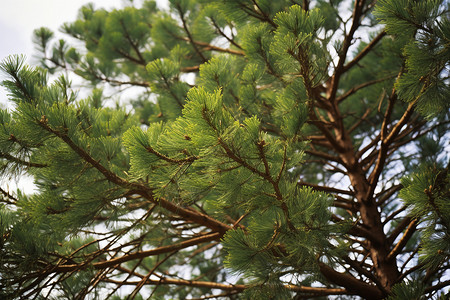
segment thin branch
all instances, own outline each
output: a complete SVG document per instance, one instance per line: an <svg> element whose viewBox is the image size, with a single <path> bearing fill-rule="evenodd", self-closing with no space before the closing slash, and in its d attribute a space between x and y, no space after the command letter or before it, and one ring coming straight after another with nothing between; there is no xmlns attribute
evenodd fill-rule
<svg viewBox="0 0 450 300"><path fill-rule="evenodd" d="M396 77L398 75L392 75L385 77L369 81L363 83L357 86L353 87L345 93L342 95L336 98L336 100L339 104L340 103L344 100L358 91L366 87L385 81Z"/></svg>
<svg viewBox="0 0 450 300"><path fill-rule="evenodd" d="M22 160L7 153L4 153L0 152L0 158L4 158L7 160L23 166L27 167L44 168L49 166L46 164L35 163L27 161Z"/></svg>
<svg viewBox="0 0 450 300"><path fill-rule="evenodd" d="M368 150L377 145L379 140L380 140L381 136L379 133L376 137L372 138L371 139L370 143L365 146L361 149L355 154L356 158L357 159L361 158Z"/></svg>
<svg viewBox="0 0 450 300"><path fill-rule="evenodd" d="M76 153L87 162L89 163L101 173L110 181L120 186L125 187L129 187L133 186L133 185L109 170L107 169L91 156L83 149L74 143L67 134L53 129L48 125L48 121L46 117L42 116L41 120L39 121L39 125L49 132L53 134L61 139Z"/></svg>
<svg viewBox="0 0 450 300"><path fill-rule="evenodd" d="M150 146L146 146L145 148L148 152L153 154L159 158L170 163L179 164L191 163L198 159L200 158L196 156L190 156L184 159L174 159L167 156L155 150L151 147Z"/></svg>
<svg viewBox="0 0 450 300"><path fill-rule="evenodd" d="M178 12L182 22L183 28L186 33L188 37L189 41L197 54L198 54L203 61L204 62L208 61L207 60L205 56L203 54L198 48L193 38L189 29L188 29L184 15L185 15L185 12L183 12L181 7L179 3L175 5L175 6Z"/></svg>
<svg viewBox="0 0 450 300"><path fill-rule="evenodd" d="M343 72L347 71L355 65L372 50L379 41L386 35L386 31L382 31L368 44L366 46L357 56L343 67Z"/></svg>
<svg viewBox="0 0 450 300"><path fill-rule="evenodd" d="M369 271L365 269L356 261L354 261L348 257L344 257L344 261L350 265L353 269L361 275L363 275L369 279L373 282L380 288L382 288L382 286L381 282L377 279L375 275Z"/></svg>
<svg viewBox="0 0 450 300"><path fill-rule="evenodd" d="M210 233L203 236L197 237L175 244L161 247L149 250L130 253L130 254L104 261L93 263L92 267L96 269L101 269L114 266L128 261L142 258L171 252L176 251L192 246L211 241L220 239L222 236L222 234L218 232L213 232L215 233ZM88 265L84 263L83 264L67 265L61 265L54 268L51 272L66 272L74 270L79 270L88 267Z"/></svg>
<svg viewBox="0 0 450 300"><path fill-rule="evenodd" d="M133 41L130 36L126 27L122 19L121 18L120 23L125 33L125 37L128 41L132 47L139 59L141 65L146 65L147 63L140 52L137 46Z"/></svg>
<svg viewBox="0 0 450 300"><path fill-rule="evenodd" d="M167 284L195 287L203 287L212 289L216 289L233 291L237 291L241 292L250 287L251 286L240 284L223 284L214 282L177 279L162 278L160 280L156 280L148 279L145 283L150 285ZM319 294L324 296L329 295L341 295L348 294L347 289L331 288L311 287L299 286L287 284L283 286L290 291L297 292ZM141 281L128 281L124 282L110 279L104 281L107 282L126 285L137 285Z"/></svg>
<svg viewBox="0 0 450 300"><path fill-rule="evenodd" d="M343 161L339 157L328 154L327 153L313 150L305 150L305 153L310 155L318 157L323 158L326 160L335 162L340 164L343 165Z"/></svg>
<svg viewBox="0 0 450 300"><path fill-rule="evenodd" d="M297 184L300 186L304 186L311 187L315 190L318 191L323 191L331 193L343 194L347 195L354 196L354 192L348 190L344 190L336 188L326 186L322 186L314 184L303 182L299 182Z"/></svg>
<svg viewBox="0 0 450 300"><path fill-rule="evenodd" d="M8 192L4 190L4 189L0 187L0 193L4 195L7 198L11 200L11 201L3 199L1 199L1 201L6 203L9 204L16 204L18 200L12 195Z"/></svg>
<svg viewBox="0 0 450 300"><path fill-rule="evenodd" d="M342 45L342 49L338 52L339 60L335 70L334 74L331 78L330 89L328 97L331 102L334 102L338 88L339 82L341 76L344 72L344 65L347 54L352 42L354 35L356 31L360 25L360 19L362 15L364 0L354 0L354 6L352 14L352 19L353 21L350 29L348 33L345 37Z"/></svg>
<svg viewBox="0 0 450 300"><path fill-rule="evenodd" d="M377 162L372 172L369 177L370 186L367 192L367 198L371 198L376 187L379 177L386 162L387 152L389 150L389 146L397 135L402 127L405 125L413 113L414 112L413 108L417 100L410 103L407 108L403 115L397 123L392 129L390 133L386 136L387 132L386 131L385 126L383 126L381 134L381 144L380 149L378 153Z"/></svg>
<svg viewBox="0 0 450 300"><path fill-rule="evenodd" d="M375 198L379 198L377 202L379 206L380 205L383 205L390 197L403 188L403 185L401 184L396 184L398 185L394 185L387 190L386 190L375 195ZM389 219L389 218L390 217L386 218ZM386 222L389 220L385 221ZM378 196L382 196L380 197Z"/></svg>
<svg viewBox="0 0 450 300"><path fill-rule="evenodd" d="M360 126L360 125L367 117L372 111L372 110L369 106L366 110L366 112L360 117L358 121L349 128L348 131L349 134L354 131L354 130Z"/></svg>
<svg viewBox="0 0 450 300"><path fill-rule="evenodd" d="M142 287L144 286L146 282L150 277L156 270L156 269L168 259L176 253L178 252L176 251L174 251L168 255L158 262L148 273L145 277L144 276L140 282L129 296L128 299L134 299L134 298Z"/></svg>
<svg viewBox="0 0 450 300"><path fill-rule="evenodd" d="M409 223L408 227L400 240L391 251L388 255L386 259L389 261L396 257L402 250L411 237L414 233L415 232L418 221L418 219L414 219Z"/></svg>
<svg viewBox="0 0 450 300"><path fill-rule="evenodd" d="M431 292L436 291L450 285L450 280L447 280L429 287L425 288L424 292L426 293L430 293Z"/></svg>
<svg viewBox="0 0 450 300"><path fill-rule="evenodd" d="M184 40L192 43L196 45L201 46L207 51L213 50L214 51L220 52L233 54L241 56L243 56L246 54L242 51L238 51L238 50L222 48L221 47L215 46L205 42L189 40L191 39L184 37L180 37L181 40Z"/></svg>
<svg viewBox="0 0 450 300"><path fill-rule="evenodd" d="M213 25L219 33L221 35L225 38L233 45L238 48L242 50L242 47L234 41L234 39L228 37L221 29L214 19L215 18L210 17L210 21L211 20Z"/></svg>

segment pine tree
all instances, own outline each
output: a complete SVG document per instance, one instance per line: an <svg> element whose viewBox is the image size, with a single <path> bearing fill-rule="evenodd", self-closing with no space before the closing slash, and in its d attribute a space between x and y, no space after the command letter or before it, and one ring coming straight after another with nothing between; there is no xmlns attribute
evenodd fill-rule
<svg viewBox="0 0 450 300"><path fill-rule="evenodd" d="M13 108L0 111L0 157L3 179L31 176L37 189L33 194L2 189L0 201L0 299L262 299L356 299L424 299L448 297L450 249L449 102L450 20L447 0L324 0L308 1L230 0L220 1L170 0L170 10L160 10L154 0L109 11L89 5L80 8L78 20L60 27L66 38L58 40L50 29L38 28L33 36L40 56L40 66L27 66L23 56L5 57L1 66ZM90 94L80 97L72 80L81 81Z"/></svg>

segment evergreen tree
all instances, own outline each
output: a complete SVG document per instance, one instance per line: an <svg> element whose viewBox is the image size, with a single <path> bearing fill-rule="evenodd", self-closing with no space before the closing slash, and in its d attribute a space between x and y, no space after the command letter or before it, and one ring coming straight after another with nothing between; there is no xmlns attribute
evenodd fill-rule
<svg viewBox="0 0 450 300"><path fill-rule="evenodd" d="M449 94L450 24L447 0L301 0L228 0L220 1L170 0L170 10L160 10L154 0L109 11L88 5L81 8L77 21L61 26L66 39L57 40L48 28L37 29L33 37L40 54L41 66L27 66L21 56L10 56L0 64L13 108L0 111L0 157L2 178L32 177L37 191L31 194L2 189L0 201L0 299L215 299L308 299L312 298L417 299L448 298L450 249ZM90 89L90 96L80 97L70 80L78 76Z"/></svg>

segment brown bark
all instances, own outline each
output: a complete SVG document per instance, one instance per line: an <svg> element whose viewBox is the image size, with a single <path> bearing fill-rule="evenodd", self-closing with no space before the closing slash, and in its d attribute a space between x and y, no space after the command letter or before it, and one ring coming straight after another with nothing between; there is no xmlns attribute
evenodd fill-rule
<svg viewBox="0 0 450 300"><path fill-rule="evenodd" d="M319 267L322 274L331 282L344 287L348 290L368 300L372 299L376 300L378 299L382 299L384 296L380 289L375 286L365 283L348 274L342 273L336 271L330 267L323 263L319 263Z"/></svg>
<svg viewBox="0 0 450 300"><path fill-rule="evenodd" d="M155 280L147 279L146 284L156 285L163 284L177 285L181 286L200 287L204 287L213 289L228 290L237 291L241 292L250 287L249 285L237 284L236 285L230 284L223 284L214 282L204 281L189 280L179 279L162 278L159 280ZM299 286L291 285L285 285L285 288L289 290L294 292L310 294L317 295L336 295L349 294L349 291L344 289L334 288L310 287ZM106 280L104 281L124 285L137 285L142 281L125 281Z"/></svg>

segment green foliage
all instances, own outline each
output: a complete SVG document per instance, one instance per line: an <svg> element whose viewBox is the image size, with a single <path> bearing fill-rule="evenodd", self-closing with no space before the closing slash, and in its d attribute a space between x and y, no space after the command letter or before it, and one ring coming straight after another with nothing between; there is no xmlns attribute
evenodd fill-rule
<svg viewBox="0 0 450 300"><path fill-rule="evenodd" d="M406 58L406 69L396 84L399 96L402 100L415 103L418 111L429 118L438 112L448 110L449 106L448 97L450 93L448 82L448 72L450 57L450 50L449 43L450 37L448 30L449 26L448 11L445 1L438 0L416 1L396 0L394 1L381 1L377 7L376 15L382 23L386 24L386 31L396 36L403 48L403 54Z"/></svg>
<svg viewBox="0 0 450 300"><path fill-rule="evenodd" d="M393 287L392 295L387 299L392 300L400 300L405 299L403 300L412 299L421 299L421 295L423 294L423 287L420 283L416 281L416 282L401 283L397 284Z"/></svg>
<svg viewBox="0 0 450 300"><path fill-rule="evenodd" d="M432 168L428 167L410 177L404 178L402 183L406 187L401 191L400 196L411 209L410 214L416 218L420 218L424 225L422 246L420 252L421 258L427 267L435 268L447 261L450 257L450 194L450 176L448 172L448 167L445 169Z"/></svg>
<svg viewBox="0 0 450 300"><path fill-rule="evenodd" d="M0 188L0 298L111 299L204 299L214 297L228 299L352 298L377 299L416 299L445 297L450 257L450 212L448 160L449 89L448 85L449 35L448 4L444 1L383 0L369 1L170 0L168 10L161 10L155 1L129 2L121 9L97 9L92 3L81 8L77 21L61 26L66 38L57 40L53 32L45 27L35 30L33 39L40 57L40 66L29 67L22 56L8 56L0 65L11 108L0 110L0 175L2 179L31 178L36 190L31 194ZM70 81L71 76L79 76L87 96L81 98Z"/></svg>

